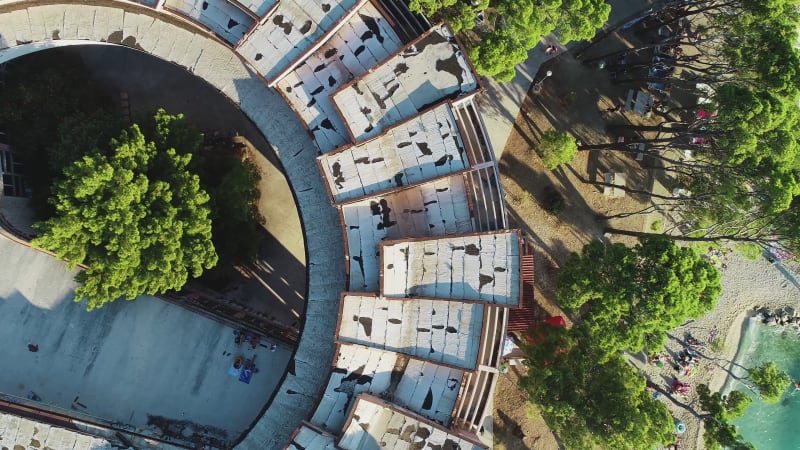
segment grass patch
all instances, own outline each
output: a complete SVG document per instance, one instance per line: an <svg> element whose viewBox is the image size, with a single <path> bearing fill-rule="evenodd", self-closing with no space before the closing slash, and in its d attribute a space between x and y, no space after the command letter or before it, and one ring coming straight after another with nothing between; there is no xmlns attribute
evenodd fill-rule
<svg viewBox="0 0 800 450"><path fill-rule="evenodd" d="M760 259L763 253L762 247L756 244L752 243L743 243L736 245L735 250L740 254L746 259L752 261L756 261Z"/></svg>
<svg viewBox="0 0 800 450"><path fill-rule="evenodd" d="M663 220L659 219L659 220L654 221L650 226L651 231L658 233L660 233L663 229Z"/></svg>

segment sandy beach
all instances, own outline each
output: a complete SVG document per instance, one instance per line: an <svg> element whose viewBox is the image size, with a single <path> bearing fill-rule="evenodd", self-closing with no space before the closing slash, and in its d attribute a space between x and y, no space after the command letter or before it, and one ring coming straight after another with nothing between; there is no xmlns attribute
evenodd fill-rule
<svg viewBox="0 0 800 450"><path fill-rule="evenodd" d="M800 289L791 274L763 258L756 261L749 261L735 253L730 253L720 262L725 264L722 274L723 291L715 309L702 318L687 323L670 332L665 351L670 357L669 362L661 367L647 361L645 355L634 355L632 361L636 367L643 371L652 383L667 391L675 378L690 385L688 393L671 396L662 396L677 420L683 421L687 431L678 437L683 449L705 449L701 435L702 422L695 414L694 408L700 408L695 387L701 384L708 384L712 392L720 390L724 384L738 348L745 319L754 315L757 309L764 308L773 311L787 307L800 310ZM701 343L696 349L695 367L689 374L674 369L673 362L678 360L680 352L686 348L686 338L691 335ZM709 336L716 334L713 345L709 345Z"/></svg>

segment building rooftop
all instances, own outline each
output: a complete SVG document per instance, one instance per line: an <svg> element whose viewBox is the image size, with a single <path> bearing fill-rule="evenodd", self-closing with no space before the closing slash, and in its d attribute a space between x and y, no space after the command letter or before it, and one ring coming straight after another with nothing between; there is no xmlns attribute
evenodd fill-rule
<svg viewBox="0 0 800 450"><path fill-rule="evenodd" d="M285 449L292 450L334 450L338 448L335 444L335 438L331 435L317 430L309 426L304 424L297 429L293 435L289 444Z"/></svg>
<svg viewBox="0 0 800 450"><path fill-rule="evenodd" d="M388 130L385 134L360 144L320 156L319 163L333 201L340 202L382 192L466 169L469 163L458 127L450 105L446 102Z"/></svg>
<svg viewBox="0 0 800 450"><path fill-rule="evenodd" d="M408 412L370 396L360 395L357 400L355 407L349 418L343 434L339 441L339 446L346 450L381 450L387 448L416 448L476 450L486 448L460 436L453 434L445 429L418 418Z"/></svg>
<svg viewBox="0 0 800 450"><path fill-rule="evenodd" d="M484 314L484 304L451 300L419 299L389 299L366 294L344 293L341 300L338 330L338 340L401 353L427 360L469 370L474 370L480 347Z"/></svg>
<svg viewBox="0 0 800 450"><path fill-rule="evenodd" d="M49 425L44 423L6 413L0 412L0 448L7 449L26 449L33 448L67 450L116 450L117 448L104 439L94 437L74 431Z"/></svg>
<svg viewBox="0 0 800 450"><path fill-rule="evenodd" d="M468 187L463 175L453 175L419 185L340 205L341 214L345 231L346 249L349 260L348 266L351 290L378 292L379 285L380 263L379 258L379 246L382 241L411 237L441 236L451 234L462 234L474 231L468 198Z"/></svg>
<svg viewBox="0 0 800 450"><path fill-rule="evenodd" d="M340 344L333 365L332 373L324 393L310 422L322 429L336 433L340 433L357 394L367 393L390 399L395 403L445 426L449 425L463 375L461 370L409 357L398 353L376 349L359 345Z"/></svg>
<svg viewBox="0 0 800 450"><path fill-rule="evenodd" d="M164 7L196 21L212 31L230 44L235 45L254 24L255 20L250 14L227 0L165 0Z"/></svg>
<svg viewBox="0 0 800 450"><path fill-rule="evenodd" d="M353 141L359 142L379 134L389 126L418 114L432 105L470 93L476 92L479 87L477 79L465 55L447 25L442 25L432 29L393 57L375 68L365 76L342 88L333 95L333 102L347 125Z"/></svg>
<svg viewBox="0 0 800 450"><path fill-rule="evenodd" d="M366 0L281 0L268 16L264 26L258 26L242 40L236 48L237 52L249 61L260 74L268 80L272 80L285 68L314 46L327 33L336 28L347 14Z"/></svg>
<svg viewBox="0 0 800 450"><path fill-rule="evenodd" d="M256 17L263 17L279 0L235 0L235 2L251 11Z"/></svg>
<svg viewBox="0 0 800 450"><path fill-rule="evenodd" d="M521 239L518 231L500 231L500 232L477 234L433 239L386 242L381 244L382 271L381 294L387 297L406 297L455 298L472 301L478 301L505 306L518 306L520 297L520 268Z"/></svg>
<svg viewBox="0 0 800 450"><path fill-rule="evenodd" d="M346 128L331 101L330 95L342 86L363 75L371 68L397 51L402 47L402 43L390 24L373 3L367 2L322 46L283 77L276 86L292 108L312 133L319 150L324 153L350 142Z"/></svg>

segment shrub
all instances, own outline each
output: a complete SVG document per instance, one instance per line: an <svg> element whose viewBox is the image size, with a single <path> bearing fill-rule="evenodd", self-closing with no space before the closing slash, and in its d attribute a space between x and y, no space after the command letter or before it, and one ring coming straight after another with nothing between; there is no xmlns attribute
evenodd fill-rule
<svg viewBox="0 0 800 450"><path fill-rule="evenodd" d="M662 231L663 227L663 220L658 220L654 221L650 226L651 231L658 233Z"/></svg>
<svg viewBox="0 0 800 450"><path fill-rule="evenodd" d="M553 215L556 216L563 212L566 207L565 201L563 197L556 189L551 186L546 186L542 192L542 198L541 205L544 210Z"/></svg>
<svg viewBox="0 0 800 450"><path fill-rule="evenodd" d="M540 156L545 167L551 170L553 170L562 164L570 162L577 152L577 145L575 139L567 133L550 130L544 133L540 142L536 147L536 151Z"/></svg>
<svg viewBox="0 0 800 450"><path fill-rule="evenodd" d="M741 254L745 258L751 261L755 261L761 258L763 251L762 247L756 244L750 243L744 243L742 244L738 244L735 248L737 252Z"/></svg>

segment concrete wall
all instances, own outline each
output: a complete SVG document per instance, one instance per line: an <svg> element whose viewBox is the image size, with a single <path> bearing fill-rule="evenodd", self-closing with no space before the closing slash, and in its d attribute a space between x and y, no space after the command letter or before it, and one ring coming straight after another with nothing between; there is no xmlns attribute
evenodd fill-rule
<svg viewBox="0 0 800 450"><path fill-rule="evenodd" d="M308 290L305 328L290 371L276 393L271 405L238 447L244 449L264 449L279 448L286 444L300 421L308 416L315 403L315 397L326 381L334 349L333 340L339 293L345 289L342 238L334 208L330 204L315 161L316 153L308 135L294 114L275 91L267 88L253 71L236 56L226 44L187 22L135 3L113 0L98 1L0 0L0 63L23 54L59 45L98 42L127 46L176 64L203 78L241 107L269 141L282 163L293 188L305 230L308 268Z"/></svg>

